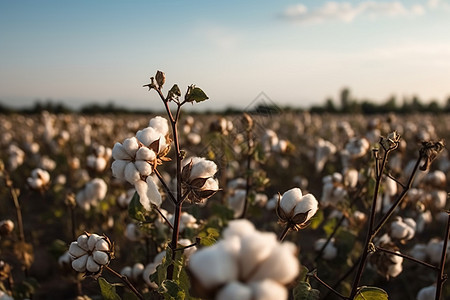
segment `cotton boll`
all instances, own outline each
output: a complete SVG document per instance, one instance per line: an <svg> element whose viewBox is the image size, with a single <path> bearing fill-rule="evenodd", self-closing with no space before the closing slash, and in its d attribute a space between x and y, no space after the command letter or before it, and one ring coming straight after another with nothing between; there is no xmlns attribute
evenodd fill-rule
<svg viewBox="0 0 450 300"><path fill-rule="evenodd" d="M149 285L151 288L156 289L158 288L157 284L151 281L150 280L150 275L151 275L155 272L157 267L160 264L153 263L149 263L145 268L142 274L142 276L147 285Z"/></svg>
<svg viewBox="0 0 450 300"><path fill-rule="evenodd" d="M270 255L260 264L255 272L250 279L252 281L257 281L267 279L271 279L278 282L282 284L287 284L294 280L299 272L299 264L297 259L292 252L292 248L288 242L275 246Z"/></svg>
<svg viewBox="0 0 450 300"><path fill-rule="evenodd" d="M161 134L152 127L147 127L146 129L140 130L136 133L136 138L143 144L148 147L149 146L154 142L157 140L160 140L160 148L158 149L158 153L161 148L161 143L162 139L159 138L161 138Z"/></svg>
<svg viewBox="0 0 450 300"><path fill-rule="evenodd" d="M295 207L302 197L302 193L300 189L298 188L293 188L284 193L281 198L280 203L280 207L283 212L284 212L286 216L291 216L293 213Z"/></svg>
<svg viewBox="0 0 450 300"><path fill-rule="evenodd" d="M425 287L420 290L417 295L416 299L419 300L427 300L434 299L436 295L436 286L434 285L430 285L432 286Z"/></svg>
<svg viewBox="0 0 450 300"><path fill-rule="evenodd" d="M202 178L213 177L217 171L217 165L212 161L204 159L206 158L195 157L193 158L192 159L192 167L190 175L190 180L197 178Z"/></svg>
<svg viewBox="0 0 450 300"><path fill-rule="evenodd" d="M193 145L197 145L200 144L202 139L200 135L196 133L192 132L191 132L187 134L186 138L189 143Z"/></svg>
<svg viewBox="0 0 450 300"><path fill-rule="evenodd" d="M238 268L234 260L234 255L228 251L226 247L223 245L227 241L220 241L214 245L200 250L195 253L190 257L189 266L190 271L203 286L207 288L214 288L231 281L237 280L238 272Z"/></svg>
<svg viewBox="0 0 450 300"><path fill-rule="evenodd" d="M252 298L252 289L248 286L239 282L235 281L234 281L227 284L222 288L219 291L216 295L214 299L217 300L228 300L232 299L247 300L251 300Z"/></svg>
<svg viewBox="0 0 450 300"><path fill-rule="evenodd" d="M135 264L134 264L132 269L131 272L131 278L135 281L140 277L141 277L145 268L143 264L141 263L137 263Z"/></svg>
<svg viewBox="0 0 450 300"><path fill-rule="evenodd" d="M86 265L88 258L88 254L86 254L82 256L73 260L72 263L72 268L76 271L81 273L86 271Z"/></svg>
<svg viewBox="0 0 450 300"><path fill-rule="evenodd" d="M344 178L344 182L345 186L347 186L351 188L355 188L357 185L359 177L359 174L357 170L352 168L353 169L348 169L345 173Z"/></svg>
<svg viewBox="0 0 450 300"><path fill-rule="evenodd" d="M132 270L133 269L129 266L127 266L123 268L120 272L120 274L127 277L127 278L131 278Z"/></svg>
<svg viewBox="0 0 450 300"><path fill-rule="evenodd" d="M433 190L431 193L432 202L435 208L439 209L443 209L445 207L447 200L447 192L444 190Z"/></svg>
<svg viewBox="0 0 450 300"><path fill-rule="evenodd" d="M391 255L390 259L391 259L392 264L388 266L387 273L388 276L391 277L396 277L401 273L403 269L402 268L403 257L402 257L395 255ZM395 252L399 253L401 252L397 251Z"/></svg>
<svg viewBox="0 0 450 300"><path fill-rule="evenodd" d="M242 215L242 213L244 209L246 193L246 190L240 189L236 189L233 194L228 197L227 198L227 203L230 208L234 211L234 217L236 218Z"/></svg>
<svg viewBox="0 0 450 300"><path fill-rule="evenodd" d="M149 121L149 126L152 127L158 132L162 135L164 136L169 133L169 125L167 119L164 118L160 116L156 116Z"/></svg>
<svg viewBox="0 0 450 300"><path fill-rule="evenodd" d="M298 214L303 214L307 213L307 216L305 221L303 222L307 222L312 216L314 216L318 209L318 202L315 197L311 194L307 194L301 198L300 202L297 203L294 210L294 216Z"/></svg>
<svg viewBox="0 0 450 300"><path fill-rule="evenodd" d="M196 246L192 246L183 250L183 253L187 259L196 251L197 251L197 247ZM192 245L192 242L188 239L180 239L178 242L181 246L186 247Z"/></svg>
<svg viewBox="0 0 450 300"><path fill-rule="evenodd" d="M111 166L113 176L120 179L125 178L125 171L126 167L128 164L132 164L131 162L124 160L114 160Z"/></svg>
<svg viewBox="0 0 450 300"><path fill-rule="evenodd" d="M337 255L337 251L338 251L334 244L334 238L330 240L330 241L326 246L323 251L322 256L323 259L328 260L333 260ZM318 240L314 243L314 247L315 251L320 251L328 240L323 238Z"/></svg>
<svg viewBox="0 0 450 300"><path fill-rule="evenodd" d="M135 242L135 241L139 241L142 237L142 235L137 225L133 223L129 223L126 227L125 232L125 237L129 240Z"/></svg>
<svg viewBox="0 0 450 300"><path fill-rule="evenodd" d="M141 147L136 153L136 160L148 161L152 161L156 159L156 153L152 150L146 147Z"/></svg>
<svg viewBox="0 0 450 300"><path fill-rule="evenodd" d="M269 257L277 243L276 235L272 233L262 233L257 231L253 234L244 236L241 240L241 248L238 256L241 274L241 278L248 279L251 274L258 266L262 262Z"/></svg>
<svg viewBox="0 0 450 300"><path fill-rule="evenodd" d="M124 145L120 144L122 143L116 142L112 150L112 155L113 159L118 160L130 160L132 157L130 153L128 153L124 146ZM128 143L130 143L129 141ZM132 150L131 152L133 152ZM124 142L125 144L125 141Z"/></svg>
<svg viewBox="0 0 450 300"><path fill-rule="evenodd" d="M135 137L131 137L133 138L128 138L124 140L123 145L124 150L127 152L128 156L128 158L134 158L137 151L138 151L139 147L138 139ZM114 148L113 150L113 157L114 155ZM121 158L114 158L116 159L120 159ZM126 159L127 158L123 158L121 159Z"/></svg>
<svg viewBox="0 0 450 300"><path fill-rule="evenodd" d="M286 288L282 285L274 281L269 279L265 279L264 281L255 282L249 283L252 289L253 295L252 299L265 300L274 300L272 299L283 300L288 299L288 292Z"/></svg>
<svg viewBox="0 0 450 300"><path fill-rule="evenodd" d="M239 220L234 220L229 222L227 228L226 227L222 234L224 239L230 238L234 236L243 237L249 234L253 234L256 230L253 224L249 221L245 219L237 219Z"/></svg>
<svg viewBox="0 0 450 300"><path fill-rule="evenodd" d="M409 255L419 260L424 261L425 261L427 257L427 253L426 248L427 250L427 245L423 244L415 244L411 250L409 251Z"/></svg>
<svg viewBox="0 0 450 300"><path fill-rule="evenodd" d="M161 195L159 192L158 188L151 177L150 176L144 181L142 180L136 181L134 185L136 190L140 197L140 202L146 210L150 211L152 209L151 206L153 204L159 207L161 205L162 201Z"/></svg>
<svg viewBox="0 0 450 300"><path fill-rule="evenodd" d="M140 174L136 167L134 163L127 163L124 172L124 176L127 181L132 184L140 180Z"/></svg>

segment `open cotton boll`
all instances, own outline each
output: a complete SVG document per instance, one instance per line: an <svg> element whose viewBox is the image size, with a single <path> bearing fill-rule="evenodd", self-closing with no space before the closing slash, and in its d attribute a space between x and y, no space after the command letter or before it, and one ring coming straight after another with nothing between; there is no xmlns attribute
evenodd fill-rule
<svg viewBox="0 0 450 300"><path fill-rule="evenodd" d="M146 180L147 181L139 180L134 183L135 188L140 198L140 202L146 210L151 211L151 205L153 204L159 207L162 202L162 198L157 186L154 182L151 176L148 176Z"/></svg>
<svg viewBox="0 0 450 300"><path fill-rule="evenodd" d="M216 295L214 299L217 300L227 300L234 299L245 300L249 300L253 299L252 296L252 290L249 286L236 281L234 281L227 284L222 288L219 291Z"/></svg>
<svg viewBox="0 0 450 300"><path fill-rule="evenodd" d="M137 138L136 137L132 137L124 140L123 145L124 150L128 153L129 157L133 158L139 148L139 142ZM114 154L114 149L113 152Z"/></svg>
<svg viewBox="0 0 450 300"><path fill-rule="evenodd" d="M307 213L306 221L305 222L309 220L312 216L314 216L318 209L318 202L315 197L311 194L304 195L295 207L294 212L294 216L298 214L305 213Z"/></svg>
<svg viewBox="0 0 450 300"><path fill-rule="evenodd" d="M234 212L234 217L236 218L242 215L244 208L246 192L246 190L240 189L236 189L233 194L228 197L227 198L226 202L227 200L228 207L230 207Z"/></svg>
<svg viewBox="0 0 450 300"><path fill-rule="evenodd" d="M196 252L190 258L189 266L190 270L203 286L207 288L215 288L227 282L238 280L238 269L237 264L233 262L235 259L233 254L223 244L227 242L222 240L214 245Z"/></svg>
<svg viewBox="0 0 450 300"><path fill-rule="evenodd" d="M212 161L206 159L202 157L194 157L191 159L192 163L192 168L191 170L189 179L192 180L196 178L202 178L213 177L217 171L217 165ZM189 160L186 162L188 163L191 161Z"/></svg>
<svg viewBox="0 0 450 300"><path fill-rule="evenodd" d="M415 244L411 250L409 251L409 255L419 260L423 261L427 258L427 254L426 249L427 249L427 245L423 244Z"/></svg>
<svg viewBox="0 0 450 300"><path fill-rule="evenodd" d="M330 241L325 247L322 254L322 258L326 260L333 260L337 255L338 250L337 249L334 244L334 238L330 240ZM321 238L314 243L314 247L315 251L320 251L323 247L327 241L327 239L323 238Z"/></svg>
<svg viewBox="0 0 450 300"><path fill-rule="evenodd" d="M284 193L281 198L280 203L280 207L286 216L292 216L294 209L299 202L300 202L302 197L302 193L300 189L298 188L293 188Z"/></svg>
<svg viewBox="0 0 450 300"><path fill-rule="evenodd" d="M262 280L264 281L254 282L250 283L252 291L253 299L264 300L274 300L272 299L283 300L288 299L288 292L286 288L282 285L275 281L268 279Z"/></svg>
<svg viewBox="0 0 450 300"><path fill-rule="evenodd" d="M169 130L169 125L167 119L164 118L160 116L156 116L149 121L149 127L151 127L153 128L162 135L164 136L168 134Z"/></svg>
<svg viewBox="0 0 450 300"><path fill-rule="evenodd" d="M278 282L282 284L287 284L293 281L299 272L299 263L296 257L292 252L293 247L287 241L282 244L277 244L272 250L270 255L259 265L257 270L253 274L250 280L253 281L258 281L266 279L271 279Z"/></svg>
<svg viewBox="0 0 450 300"><path fill-rule="evenodd" d="M143 144L148 147L149 146L154 142L158 140L159 140L159 146L158 153L163 149L165 148L166 144L166 142L164 136L159 132L152 127L147 127L147 128L140 130L136 133L136 138Z"/></svg>
<svg viewBox="0 0 450 300"><path fill-rule="evenodd" d="M392 264L388 266L387 273L388 276L393 278L398 276L402 271L403 270L402 267L403 257L402 257L395 255L391 255L390 257ZM396 251L396 253L401 253L398 251Z"/></svg>
<svg viewBox="0 0 450 300"><path fill-rule="evenodd" d="M436 286L434 285L430 285L432 286L425 287L420 290L417 295L416 299L419 300L427 300L434 299L436 295Z"/></svg>
<svg viewBox="0 0 450 300"><path fill-rule="evenodd" d="M256 230L253 224L249 221L245 219L237 219L239 220L234 220L229 222L227 228L223 231L222 235L224 239L230 238L234 236L243 237L249 234L253 234Z"/></svg>
<svg viewBox="0 0 450 300"><path fill-rule="evenodd" d="M132 157L132 155L126 151L125 147L120 143L118 142L116 142L113 147L112 151L112 155L113 159L118 160L130 160ZM124 142L125 144L125 141Z"/></svg>
<svg viewBox="0 0 450 300"><path fill-rule="evenodd" d="M152 150L146 147L141 147L136 153L136 160L148 161L152 161L156 159L156 153Z"/></svg>
<svg viewBox="0 0 450 300"><path fill-rule="evenodd" d="M183 250L183 254L185 255L187 259L196 251L197 251L197 247L196 246L192 246ZM186 247L192 245L192 242L188 239L180 239L178 242L181 246Z"/></svg>
<svg viewBox="0 0 450 300"><path fill-rule="evenodd" d="M256 231L254 233L246 236L242 237L241 242L241 248L238 256L241 273L240 277L244 279L249 279L249 275L251 275L251 272L255 270L261 262L268 258L271 253L273 249L277 244L276 234L270 233L264 233Z"/></svg>

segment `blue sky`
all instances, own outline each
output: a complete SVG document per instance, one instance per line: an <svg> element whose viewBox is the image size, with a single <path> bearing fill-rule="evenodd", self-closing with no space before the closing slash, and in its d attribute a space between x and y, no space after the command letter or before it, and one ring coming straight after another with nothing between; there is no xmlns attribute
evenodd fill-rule
<svg viewBox="0 0 450 300"><path fill-rule="evenodd" d="M39 99L65 100L72 108L88 102L113 102L131 107L159 108L155 94L150 94L142 87L157 70L165 71L167 78L167 89L176 82L184 90L191 83L203 88L210 98L208 102L200 104L201 108L246 107L261 91L278 104L307 107L322 102L328 97L337 98L342 87L349 87L356 97L382 101L392 95L402 98L417 95L425 100L435 99L443 101L450 96L450 1L439 0L423 1L255 1L49 1L6 1L0 1L0 100L7 105L28 105Z"/></svg>

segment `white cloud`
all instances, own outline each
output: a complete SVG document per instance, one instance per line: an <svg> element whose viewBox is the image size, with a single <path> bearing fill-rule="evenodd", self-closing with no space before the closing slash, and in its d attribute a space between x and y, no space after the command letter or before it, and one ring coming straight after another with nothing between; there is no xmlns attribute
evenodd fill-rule
<svg viewBox="0 0 450 300"><path fill-rule="evenodd" d="M366 16L371 18L375 18L385 16L403 16L420 15L425 13L425 8L420 5L414 5L410 7L406 7L399 1L389 2L364 1L354 5L348 2L336 2L332 1L326 3L322 6L311 10L303 4L298 4L287 8L282 15L282 18L295 22L302 23L320 23L331 20L336 20L346 22L351 22L356 18L360 16ZM429 0L433 3L428 5L438 5L434 3L440 0Z"/></svg>
<svg viewBox="0 0 450 300"><path fill-rule="evenodd" d="M441 9L450 10L450 3L447 2L443 0L428 0L427 5L430 9Z"/></svg>

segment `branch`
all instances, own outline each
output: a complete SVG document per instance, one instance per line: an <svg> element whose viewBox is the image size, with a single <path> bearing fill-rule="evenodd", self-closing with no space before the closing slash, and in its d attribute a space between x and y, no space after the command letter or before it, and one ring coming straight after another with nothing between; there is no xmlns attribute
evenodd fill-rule
<svg viewBox="0 0 450 300"><path fill-rule="evenodd" d="M441 296L442 291L444 282L446 281L448 277L447 274L444 274L447 250L448 241L450 233L450 215L449 213L448 217L444 242L442 253L439 270L440 271L437 279L436 290L436 295L435 300L439 300Z"/></svg>
<svg viewBox="0 0 450 300"><path fill-rule="evenodd" d="M140 300L144 300L144 298L131 283L125 275L122 275L118 273L107 265L106 264L105 268L117 277L121 279L125 284Z"/></svg>
<svg viewBox="0 0 450 300"><path fill-rule="evenodd" d="M176 198L170 190L164 179L157 169L155 167L154 171L155 175L156 175L167 193L174 204L178 203L177 202Z"/></svg>

